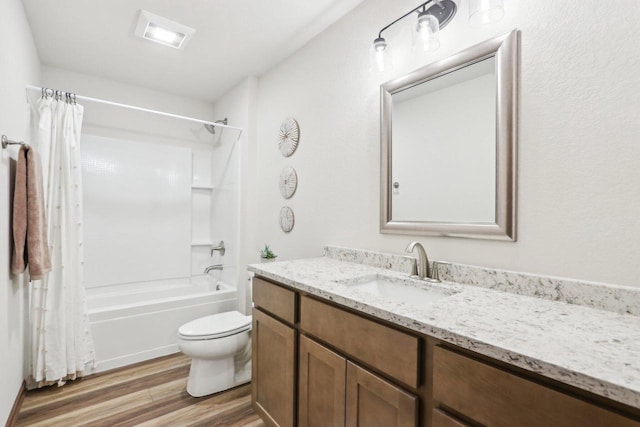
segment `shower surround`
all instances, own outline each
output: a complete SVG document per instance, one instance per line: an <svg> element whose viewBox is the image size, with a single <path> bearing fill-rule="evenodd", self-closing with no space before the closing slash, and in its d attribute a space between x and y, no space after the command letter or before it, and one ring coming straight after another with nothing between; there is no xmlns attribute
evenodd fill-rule
<svg viewBox="0 0 640 427"><path fill-rule="evenodd" d="M96 345L97 372L177 352L177 328L186 322L207 315L237 309L237 245L235 239L237 216L237 156L233 156L235 140L209 137L208 145L153 143L147 139L135 140L135 134L129 134L126 138L97 135L89 132L83 133L82 146L85 210L85 262L87 297L90 322ZM213 243L224 239L227 250L224 256L211 250ZM204 275L204 269L211 264L223 264L223 270ZM192 125L192 130L205 130L201 125Z"/></svg>

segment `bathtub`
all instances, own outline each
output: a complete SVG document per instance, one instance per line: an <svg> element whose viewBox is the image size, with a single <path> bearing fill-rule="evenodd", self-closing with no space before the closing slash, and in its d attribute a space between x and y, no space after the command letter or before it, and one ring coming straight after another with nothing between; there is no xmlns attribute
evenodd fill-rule
<svg viewBox="0 0 640 427"><path fill-rule="evenodd" d="M98 372L178 352L177 339L177 330L184 323L203 316L237 309L237 292L235 288L222 282L204 279L190 283L188 279L180 281L161 281L90 288L86 289L88 313L95 346L97 364L92 373Z"/></svg>

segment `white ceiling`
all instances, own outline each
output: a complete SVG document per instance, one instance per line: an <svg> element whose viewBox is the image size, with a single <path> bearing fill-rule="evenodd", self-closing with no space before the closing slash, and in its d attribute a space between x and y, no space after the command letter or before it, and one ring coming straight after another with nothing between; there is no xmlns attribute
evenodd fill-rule
<svg viewBox="0 0 640 427"><path fill-rule="evenodd" d="M363 0L122 0L23 0L40 58L43 64L197 99L214 101L246 76L252 75L259 76L302 46L357 5ZM197 29L196 33L184 50L178 50L135 37L133 33L140 8Z"/></svg>

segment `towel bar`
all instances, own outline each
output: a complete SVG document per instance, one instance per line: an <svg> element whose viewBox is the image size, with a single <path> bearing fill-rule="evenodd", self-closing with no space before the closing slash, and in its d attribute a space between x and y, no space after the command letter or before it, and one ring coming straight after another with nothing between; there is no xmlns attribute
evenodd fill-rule
<svg viewBox="0 0 640 427"><path fill-rule="evenodd" d="M6 135L2 135L1 140L2 148L5 149L6 149L8 145L23 145L24 143L25 142L21 142L9 140L7 136Z"/></svg>

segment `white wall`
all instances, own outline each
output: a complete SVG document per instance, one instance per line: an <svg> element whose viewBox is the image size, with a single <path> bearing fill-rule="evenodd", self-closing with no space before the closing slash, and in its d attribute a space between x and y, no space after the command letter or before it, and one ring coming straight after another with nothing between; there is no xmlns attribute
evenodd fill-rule
<svg viewBox="0 0 640 427"><path fill-rule="evenodd" d="M257 79L249 76L218 100L214 107L214 115L216 119L228 118L228 124L242 128L243 132L238 142L225 141L214 149L213 164L214 177L218 173L214 181L233 184L234 192L213 192L212 236L215 242L223 238L227 244L227 252L223 258L216 258L233 267L233 279L238 285L238 307L241 312L248 313L250 299L246 293L248 277L246 271L246 264L258 261L258 251L255 240L255 222L250 220L254 217L256 195L255 190L257 155L255 136ZM233 224L233 228L229 228L228 224ZM236 215L231 219L229 215ZM232 276L227 276L228 281Z"/></svg>
<svg viewBox="0 0 640 427"><path fill-rule="evenodd" d="M42 68L42 85L54 89L74 92L80 95L104 99L127 104L198 118L205 120L209 120L213 111L212 104L190 98L177 96L166 93L88 75L45 65ZM96 109L96 104L88 102L83 102L87 109L91 106ZM147 117L156 117L145 113L140 113ZM130 116L131 110L124 110Z"/></svg>
<svg viewBox="0 0 640 427"><path fill-rule="evenodd" d="M83 125L83 133L90 133L95 135L162 144L175 145L197 149L210 149L211 136L200 123L186 121L182 119L168 117L82 100L79 102L85 106ZM42 71L43 86L55 89L72 92L82 95L185 116L207 120L212 117L212 105L208 103L100 78L47 66L43 66ZM36 99L40 95L38 91L30 91L30 99Z"/></svg>
<svg viewBox="0 0 640 427"><path fill-rule="evenodd" d="M640 58L638 51L640 8L635 0L613 2L566 0L561 2L507 1L505 18L492 28L472 29L467 22L467 2L462 2L458 15L441 34L441 48L429 59L406 59L397 61L393 72L381 77L368 73L368 49L380 28L416 5L415 1L367 0L284 62L260 78L258 94L258 152L257 207L252 216L257 226L256 242L269 242L283 259L319 255L325 243L399 252L414 238L422 242L432 258L565 277L640 286L634 255L640 252L640 169L637 165L640 157L640 96ZM450 238L381 235L379 229L379 84L434 60L438 60L488 38L508 32L515 27L521 30L521 60L519 112L518 239L516 243ZM289 163L298 170L299 189L289 202L296 214L296 226L289 235L279 230L278 213L284 202L278 191L277 181L281 168ZM287 160L278 153L276 137L281 120L290 115L300 121L301 137L298 151ZM385 35L394 48L395 58L408 58L410 39L404 30L393 28Z"/></svg>
<svg viewBox="0 0 640 427"><path fill-rule="evenodd" d="M0 153L0 374L0 425L5 423L23 380L24 358L25 311L23 307L25 303L26 286L20 278L13 278L9 272L11 246L10 215L11 194L16 148L11 148ZM17 0L3 0L0 4L0 69L0 134L6 134L10 139L19 140L26 137L26 121L27 115L24 85L31 82L38 83L40 69L38 57L21 2Z"/></svg>

